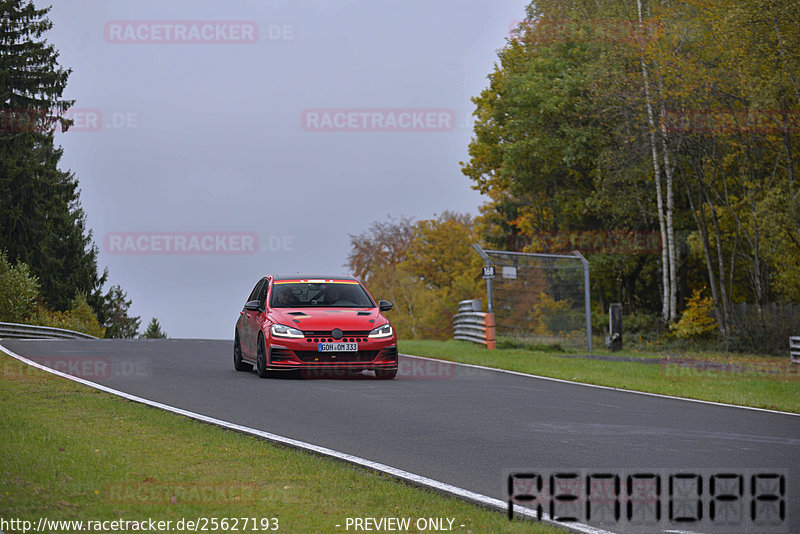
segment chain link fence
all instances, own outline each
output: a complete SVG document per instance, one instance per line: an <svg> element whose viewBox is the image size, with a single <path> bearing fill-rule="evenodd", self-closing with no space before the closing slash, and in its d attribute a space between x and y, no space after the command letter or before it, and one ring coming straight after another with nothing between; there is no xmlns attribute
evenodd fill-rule
<svg viewBox="0 0 800 534"><path fill-rule="evenodd" d="M483 257L487 267L494 267L494 278L488 280L487 292L490 308L494 313L497 338L511 337L524 341L575 348L585 347L592 351L592 343L588 261L576 251L571 255L524 253L502 251L484 250L476 245L476 250Z"/></svg>

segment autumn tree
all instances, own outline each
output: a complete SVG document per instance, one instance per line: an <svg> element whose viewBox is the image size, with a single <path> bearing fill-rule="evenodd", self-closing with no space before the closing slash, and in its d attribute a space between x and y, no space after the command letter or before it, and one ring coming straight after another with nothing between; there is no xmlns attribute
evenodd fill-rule
<svg viewBox="0 0 800 534"><path fill-rule="evenodd" d="M6 253L0 249L0 322L23 323L30 318L36 309L36 302L39 295L39 281L31 272L28 265L18 261L14 266L8 261Z"/></svg>
<svg viewBox="0 0 800 534"><path fill-rule="evenodd" d="M657 42L653 50L671 70L663 75L665 91L672 98L671 119L672 134L667 136L676 153L676 175L690 205L689 211L696 224L696 244L705 265L719 330L726 340L749 343L741 333L755 318L735 316L734 302L751 302L765 328L771 328L760 311L767 302L797 298L800 233L796 217L800 192L796 178L800 102L798 84L800 37L797 2L785 1L763 3L755 1L697 0L687 3L683 10L687 23L680 30L685 37L678 47L669 42Z"/></svg>
<svg viewBox="0 0 800 534"><path fill-rule="evenodd" d="M419 221L414 227L414 236L401 267L414 277L415 281L427 290L425 303L417 312L421 324L420 333L424 338L445 339L452 336L452 319L459 301L478 298L483 294L480 276L482 261L472 246L478 239L471 216L447 211L434 219Z"/></svg>
<svg viewBox="0 0 800 534"><path fill-rule="evenodd" d="M462 170L488 199L478 223L482 238L503 248L536 252L537 235L543 232L627 230L657 231L661 236L661 257L589 253L595 298L618 293L626 305L659 312L664 322L674 322L680 314L683 300L701 285L709 287L718 331L726 341L741 337L745 320L734 315L735 302L751 302L758 311L769 301L796 300L800 283L800 206L797 177L798 113L800 106L800 9L796 0L763 1L695 0L678 3L655 0L561 2L557 0L537 0L528 7L525 19L498 54L499 61L482 93L475 98L475 134Z"/></svg>
<svg viewBox="0 0 800 534"><path fill-rule="evenodd" d="M617 3L539 1L528 6L526 18L499 54L499 63L489 77L488 87L475 98L475 135L469 147L470 159L462 164L462 170L489 199L478 222L483 239L501 249L544 252L536 247L536 235L565 231L652 230L658 228L656 196L652 184L652 163L648 169L648 126L644 117L639 67L641 54L635 40L637 30L635 4L627 12ZM657 298L656 285L641 279L642 275L654 276L653 257L616 258L608 255L600 261L609 277L595 284L595 292L617 301L623 287L631 298L625 302L651 310ZM604 273L597 269L598 258L590 257L595 273Z"/></svg>
<svg viewBox="0 0 800 534"><path fill-rule="evenodd" d="M385 221L374 221L364 233L356 235L350 235L351 249L348 255L348 265L353 275L359 278L365 283L371 283L374 277L385 273L386 269L392 269L404 259L413 238L413 222L410 218L402 217L395 219L390 217Z"/></svg>
<svg viewBox="0 0 800 534"><path fill-rule="evenodd" d="M370 224L369 228L360 234L350 235L351 249L348 255L348 267L352 274L364 282L376 298L382 298L392 301L394 305L391 320L399 335L408 338L419 338L417 311L424 303L424 292L414 278L402 265L414 235L414 222L409 218L394 219L390 217L385 221L375 221Z"/></svg>
<svg viewBox="0 0 800 534"><path fill-rule="evenodd" d="M478 298L481 294L480 277L480 258L470 246L477 240L472 219L467 215L445 212L437 218L414 223L407 218L372 223L364 233L351 236L351 248L348 265L352 273L367 283L370 290L377 298L386 298L396 304L390 319L401 337L443 339L452 336L452 318L459 300Z"/></svg>

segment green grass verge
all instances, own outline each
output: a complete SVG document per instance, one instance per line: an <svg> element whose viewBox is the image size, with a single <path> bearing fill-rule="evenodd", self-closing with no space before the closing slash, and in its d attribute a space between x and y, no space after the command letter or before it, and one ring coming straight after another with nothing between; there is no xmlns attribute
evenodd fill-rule
<svg viewBox="0 0 800 534"><path fill-rule="evenodd" d="M648 364L636 362L610 361L562 357L566 355L581 355L577 351L553 352L518 349L487 350L483 346L463 341L428 341L406 340L399 343L400 353L436 358L600 385L717 402L800 413L800 374L787 357L773 357L708 353L701 356L687 354L683 355L646 353L623 351L613 353L598 351L594 354L648 358L670 357L676 363ZM691 365L677 361L690 358L702 361ZM713 367L719 363L732 365L724 371Z"/></svg>
<svg viewBox="0 0 800 534"><path fill-rule="evenodd" d="M122 399L28 367L0 353L0 518L37 521L42 517L58 520L173 520L204 518L278 518L279 532L345 532L346 517L392 517L411 518L412 529L403 532L420 532L412 524L417 518L455 518L455 532L542 533L564 532L546 525L507 520L504 515L395 480L390 477L327 458L287 448ZM252 532L252 522L246 529L240 519L239 531ZM210 531L234 531L232 521L226 527Z"/></svg>

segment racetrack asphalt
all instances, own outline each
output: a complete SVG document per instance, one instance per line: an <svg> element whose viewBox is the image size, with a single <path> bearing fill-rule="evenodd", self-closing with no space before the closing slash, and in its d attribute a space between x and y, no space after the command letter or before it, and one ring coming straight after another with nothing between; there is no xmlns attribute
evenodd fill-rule
<svg viewBox="0 0 800 534"><path fill-rule="evenodd" d="M390 381L375 380L368 372L355 379L260 378L254 373L235 372L232 363L232 341L171 339L161 340L3 340L0 344L20 355L114 389L187 410L365 458L489 496L506 500L506 476L510 470L584 469L610 472L630 469L681 472L716 470L737 473L747 470L786 469L788 521L781 528L800 533L800 417L592 387L401 356L399 377Z"/></svg>

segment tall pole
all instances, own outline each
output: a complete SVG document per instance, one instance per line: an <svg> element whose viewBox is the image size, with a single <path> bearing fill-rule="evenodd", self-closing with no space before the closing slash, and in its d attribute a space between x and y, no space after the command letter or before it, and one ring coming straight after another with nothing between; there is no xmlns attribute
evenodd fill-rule
<svg viewBox="0 0 800 534"><path fill-rule="evenodd" d="M492 281L491 277L486 279L487 295L487 313L493 313L493 306L492 285Z"/></svg>
<svg viewBox="0 0 800 534"><path fill-rule="evenodd" d="M585 257L577 250L572 253L578 257L579 257L584 267L585 312L586 318L586 330L588 350L591 353L593 349L592 344L591 308L590 301L590 283L589 264Z"/></svg>
<svg viewBox="0 0 800 534"><path fill-rule="evenodd" d="M493 306L492 283L492 278L486 278L487 298L487 313L493 313ZM484 261L486 267L491 267L491 260L484 250L477 244L473 244L473 247L478 253Z"/></svg>

